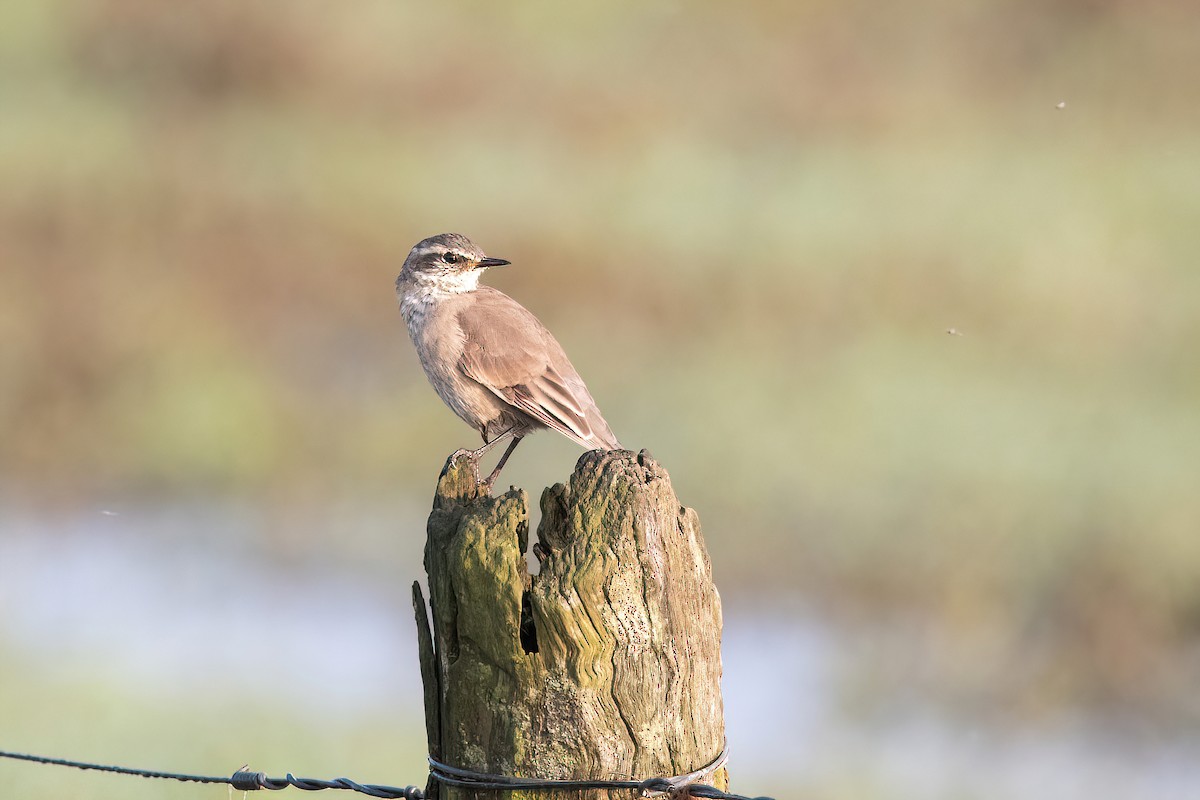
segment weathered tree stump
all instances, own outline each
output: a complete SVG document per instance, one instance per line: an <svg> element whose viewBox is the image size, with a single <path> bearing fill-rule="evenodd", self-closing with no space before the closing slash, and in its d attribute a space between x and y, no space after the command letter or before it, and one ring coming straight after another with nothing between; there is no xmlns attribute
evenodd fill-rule
<svg viewBox="0 0 1200 800"><path fill-rule="evenodd" d="M445 764L486 773L535 778L628 780L683 775L709 764L724 748L724 725L720 683L721 606L695 512L679 505L665 470L646 453L593 451L581 457L567 487L559 483L543 492L536 553L541 571L530 577L525 557L528 534L527 496L515 488L498 497L482 496L475 468L465 463L443 470L429 520L425 559L433 618L432 631L418 583L414 589L430 753ZM550 796L536 792L488 792L431 785L442 799ZM627 798L635 794L628 789L553 794L564 798ZM723 767L704 781L724 789L728 779Z"/></svg>

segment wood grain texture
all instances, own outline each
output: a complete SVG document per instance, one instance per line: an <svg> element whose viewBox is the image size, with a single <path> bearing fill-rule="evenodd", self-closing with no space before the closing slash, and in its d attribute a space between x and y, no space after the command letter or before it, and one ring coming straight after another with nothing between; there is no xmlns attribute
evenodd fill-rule
<svg viewBox="0 0 1200 800"><path fill-rule="evenodd" d="M580 459L569 482L544 490L536 552L541 570L531 578L526 568L528 505L524 491L514 489L495 498L480 494L475 467L466 462L443 470L429 521L425 561L432 609L432 654L421 644L428 717L431 750L449 764L484 772L542 778L641 779L687 773L710 762L723 749L724 729L720 684L721 607L695 512L679 505L666 471L646 453L592 451ZM442 800L497 796L528 797L538 793L479 793L441 787ZM602 798L631 796L626 792L554 793L555 797ZM419 591L413 591L419 632L425 612ZM708 781L723 788L728 781L723 769Z"/></svg>

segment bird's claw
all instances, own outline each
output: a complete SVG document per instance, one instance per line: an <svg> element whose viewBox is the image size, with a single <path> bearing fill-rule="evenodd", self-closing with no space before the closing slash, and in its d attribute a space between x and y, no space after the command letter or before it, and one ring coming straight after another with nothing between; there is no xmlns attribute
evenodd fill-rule
<svg viewBox="0 0 1200 800"><path fill-rule="evenodd" d="M468 465L471 469L471 474L481 496L490 493L491 485L495 478L494 474L485 479L479 479L479 464L480 452L466 449L459 449L449 456L446 471L456 469L462 464Z"/></svg>

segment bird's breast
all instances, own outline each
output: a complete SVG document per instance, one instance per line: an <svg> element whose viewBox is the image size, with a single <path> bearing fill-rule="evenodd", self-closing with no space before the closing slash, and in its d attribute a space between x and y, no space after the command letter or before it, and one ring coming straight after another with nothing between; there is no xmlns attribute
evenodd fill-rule
<svg viewBox="0 0 1200 800"><path fill-rule="evenodd" d="M401 302L401 311L423 369L437 394L456 415L474 427L485 425L502 414L503 407L492 393L464 375L460 366L466 344L466 336L458 319L453 298L441 299L419 291L403 295Z"/></svg>

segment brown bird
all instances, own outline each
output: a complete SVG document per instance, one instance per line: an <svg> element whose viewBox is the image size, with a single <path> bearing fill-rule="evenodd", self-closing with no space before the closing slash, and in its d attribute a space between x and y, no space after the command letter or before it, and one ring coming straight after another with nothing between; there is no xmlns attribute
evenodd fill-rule
<svg viewBox="0 0 1200 800"><path fill-rule="evenodd" d="M483 483L489 489L521 439L535 430L550 427L588 449L620 450L621 446L561 346L532 313L499 290L478 284L485 269L511 264L508 260L489 257L464 235L451 233L426 238L412 248L395 283L400 309L426 375L441 399L462 419L481 433L485 445L475 450L458 450L451 459L466 457L476 460L505 438L513 438L492 472Z"/></svg>

